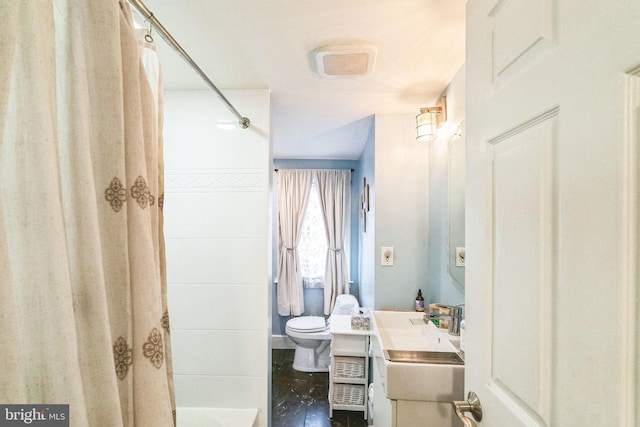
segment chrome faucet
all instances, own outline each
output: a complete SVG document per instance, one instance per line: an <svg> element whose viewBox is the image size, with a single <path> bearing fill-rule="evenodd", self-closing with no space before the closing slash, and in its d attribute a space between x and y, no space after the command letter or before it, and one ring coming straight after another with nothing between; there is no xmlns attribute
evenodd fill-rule
<svg viewBox="0 0 640 427"><path fill-rule="evenodd" d="M435 305L440 308L445 308L449 309L449 314L431 313L424 313L425 321L429 321L434 319L445 320L449 320L448 334L455 336L460 336L460 327L462 308L465 304L461 304L454 306L440 304Z"/></svg>

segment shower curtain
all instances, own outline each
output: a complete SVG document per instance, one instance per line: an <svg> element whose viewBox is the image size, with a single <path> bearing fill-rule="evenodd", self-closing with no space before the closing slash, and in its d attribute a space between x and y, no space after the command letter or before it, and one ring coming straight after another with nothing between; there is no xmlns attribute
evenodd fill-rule
<svg viewBox="0 0 640 427"><path fill-rule="evenodd" d="M20 404L69 404L71 426L173 426L174 415L162 225L163 193L158 81L151 84L142 65L128 7L118 0L34 0L0 2L3 31L0 43L0 288L0 403Z"/></svg>

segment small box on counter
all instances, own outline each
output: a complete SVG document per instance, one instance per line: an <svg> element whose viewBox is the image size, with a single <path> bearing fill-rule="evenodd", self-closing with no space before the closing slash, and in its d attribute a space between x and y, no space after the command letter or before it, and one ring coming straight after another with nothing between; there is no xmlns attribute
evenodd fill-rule
<svg viewBox="0 0 640 427"><path fill-rule="evenodd" d="M433 303L428 306L428 314L434 314L445 317L449 315L449 308L438 305L438 304ZM433 318L431 320L433 324L441 329L448 329L449 325L449 319L445 318Z"/></svg>
<svg viewBox="0 0 640 427"><path fill-rule="evenodd" d="M371 318L368 308L358 307L352 311L351 318L351 330L371 330Z"/></svg>

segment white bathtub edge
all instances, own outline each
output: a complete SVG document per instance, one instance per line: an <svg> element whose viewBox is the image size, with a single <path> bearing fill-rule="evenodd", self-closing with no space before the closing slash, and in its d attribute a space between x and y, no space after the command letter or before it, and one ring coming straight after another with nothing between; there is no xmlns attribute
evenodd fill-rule
<svg viewBox="0 0 640 427"><path fill-rule="evenodd" d="M225 427L258 427L258 409L241 409L219 408L195 407L178 407L176 415L178 427L204 426L209 425Z"/></svg>

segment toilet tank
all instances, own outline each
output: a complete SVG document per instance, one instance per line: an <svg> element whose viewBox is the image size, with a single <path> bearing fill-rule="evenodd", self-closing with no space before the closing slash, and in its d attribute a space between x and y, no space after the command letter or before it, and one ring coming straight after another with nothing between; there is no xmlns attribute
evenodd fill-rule
<svg viewBox="0 0 640 427"><path fill-rule="evenodd" d="M342 294L337 296L335 305L333 309L332 314L339 315L347 315L351 314L353 308L359 307L359 303L353 295L349 294Z"/></svg>

